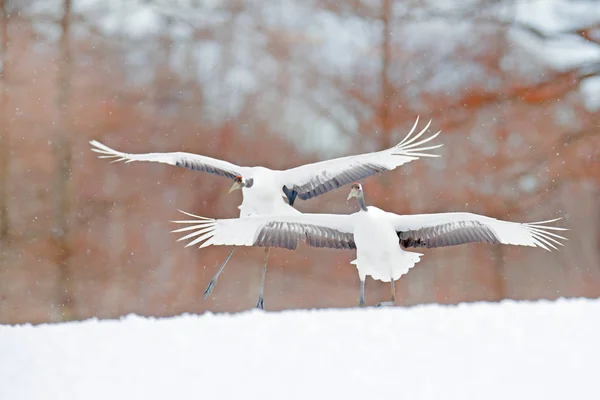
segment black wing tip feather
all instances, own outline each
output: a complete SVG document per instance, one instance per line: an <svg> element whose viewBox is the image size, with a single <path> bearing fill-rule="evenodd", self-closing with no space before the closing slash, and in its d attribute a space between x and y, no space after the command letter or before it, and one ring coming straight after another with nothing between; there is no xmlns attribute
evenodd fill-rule
<svg viewBox="0 0 600 400"><path fill-rule="evenodd" d="M372 162L355 166L323 181L317 179L302 185L294 185L291 190L284 186L284 191L289 201L293 202L297 196L302 200L307 200L341 187L349 183L356 181L387 171L394 169L389 167ZM443 146L443 144L432 145L423 147L423 145L435 139L441 132L441 130L428 137L421 138L431 125L431 119L428 123L422 130L415 135L413 135L420 119L418 115L414 126L402 141L390 149L384 150L382 152L396 156L408 157L411 162L422 157L439 157L442 155L428 153L429 150L434 150Z"/></svg>
<svg viewBox="0 0 600 400"><path fill-rule="evenodd" d="M182 167L194 171L203 172L207 173L212 174L234 180L240 175L238 172L232 171L227 170L215 167L209 164L186 159L185 157L174 161L173 165L177 167Z"/></svg>
<svg viewBox="0 0 600 400"><path fill-rule="evenodd" d="M284 185L282 189L284 193L288 200L288 204L293 207L296 197L300 197L298 195L298 191L291 189L293 190L288 189L286 185ZM300 195L301 200L306 200L306 198L302 198Z"/></svg>
<svg viewBox="0 0 600 400"><path fill-rule="evenodd" d="M389 171L389 168L379 164L373 163L366 164L360 164L337 175L323 182L319 182L318 184L310 183L300 186L294 185L293 190L301 200L307 200L339 188L347 184L358 181L385 171Z"/></svg>
<svg viewBox="0 0 600 400"><path fill-rule="evenodd" d="M275 222L273 221L261 228L253 244L254 246L283 248L291 250L296 250L300 241L305 242L309 247L340 249L352 249L356 248L352 234L345 233L332 229L319 226L282 222Z"/></svg>
<svg viewBox="0 0 600 400"><path fill-rule="evenodd" d="M430 248L454 246L469 243L482 243L499 244L501 241L493 230L485 225L477 221L462 221L449 223L408 231L398 231L397 234L399 238L400 245L406 248L410 247L421 248Z"/></svg>
<svg viewBox="0 0 600 400"><path fill-rule="evenodd" d="M428 248L452 246L469 243L512 244L519 244L529 246L539 247L547 251L558 250L557 246L565 246L561 241L568 240L568 239L551 231L565 231L569 229L565 228L543 225L555 222L562 218L555 219L533 223L520 224L525 227L530 238L530 242L517 243L502 241L494 229L478 221L467 221L453 222L404 232L400 231L397 232L401 247L424 247Z"/></svg>

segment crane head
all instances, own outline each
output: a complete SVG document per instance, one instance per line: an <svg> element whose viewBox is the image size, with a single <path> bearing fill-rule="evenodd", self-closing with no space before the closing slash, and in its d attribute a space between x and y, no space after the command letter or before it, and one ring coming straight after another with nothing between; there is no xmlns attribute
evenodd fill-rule
<svg viewBox="0 0 600 400"><path fill-rule="evenodd" d="M234 182L230 189L229 188L229 193L231 193L236 190L241 189L245 187L248 188L252 186L253 184L253 178L251 178L244 180L242 176L239 175L234 178Z"/></svg>
<svg viewBox="0 0 600 400"><path fill-rule="evenodd" d="M347 198L347 200L349 200L354 197L357 197L362 191L362 187L360 183L356 182L352 184L350 192Z"/></svg>

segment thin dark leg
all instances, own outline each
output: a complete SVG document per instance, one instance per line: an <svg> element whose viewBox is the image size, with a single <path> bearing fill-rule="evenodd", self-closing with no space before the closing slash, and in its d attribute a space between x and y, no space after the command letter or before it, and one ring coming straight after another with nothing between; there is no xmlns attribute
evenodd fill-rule
<svg viewBox="0 0 600 400"><path fill-rule="evenodd" d="M395 303L395 282L392 277L391 280L391 297L389 301L381 302L377 304L378 308L380 306L393 306Z"/></svg>
<svg viewBox="0 0 600 400"><path fill-rule="evenodd" d="M259 298L257 303L256 308L263 310L264 310L264 289L266 277L267 264L269 252L269 247L265 248L265 256L262 274L261 284L259 294Z"/></svg>
<svg viewBox="0 0 600 400"><path fill-rule="evenodd" d="M360 279L360 298L359 305L360 307L364 307L365 305L365 280Z"/></svg>
<svg viewBox="0 0 600 400"><path fill-rule="evenodd" d="M216 284L219 277L225 266L231 257L235 249L235 246L234 246L215 275L214 276L209 283L209 284L204 292L204 299L208 298L212 292Z"/></svg>

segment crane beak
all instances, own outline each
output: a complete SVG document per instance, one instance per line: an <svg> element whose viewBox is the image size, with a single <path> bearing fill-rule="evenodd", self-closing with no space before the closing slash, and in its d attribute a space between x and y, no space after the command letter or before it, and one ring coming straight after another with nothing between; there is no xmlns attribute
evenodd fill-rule
<svg viewBox="0 0 600 400"><path fill-rule="evenodd" d="M347 200L348 202L351 198L355 197L357 193L355 189L353 188L352 188L347 198Z"/></svg>
<svg viewBox="0 0 600 400"><path fill-rule="evenodd" d="M231 193L236 190L241 189L242 189L242 184L239 182L235 181L234 183L229 190L228 194L229 193Z"/></svg>

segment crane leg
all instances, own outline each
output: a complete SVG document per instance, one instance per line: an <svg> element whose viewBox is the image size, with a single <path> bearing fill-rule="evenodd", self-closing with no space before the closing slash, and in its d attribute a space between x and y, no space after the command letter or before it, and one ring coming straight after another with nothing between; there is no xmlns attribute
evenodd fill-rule
<svg viewBox="0 0 600 400"><path fill-rule="evenodd" d="M266 277L267 264L269 252L269 247L265 248L265 256L262 274L261 284L259 294L259 298L257 303L256 308L263 310L264 310L264 289Z"/></svg>
<svg viewBox="0 0 600 400"><path fill-rule="evenodd" d="M389 301L380 302L376 305L377 307L386 306L393 306L395 303L395 283L393 277L391 280L391 297Z"/></svg>
<svg viewBox="0 0 600 400"><path fill-rule="evenodd" d="M235 245L231 250L230 252L221 266L211 280L208 285L204 292L204 299L207 299L209 297L213 290L221 273L231 257L235 249Z"/></svg>
<svg viewBox="0 0 600 400"><path fill-rule="evenodd" d="M365 305L365 281L366 280L362 279L360 281L360 298L359 305L360 307L364 307Z"/></svg>

